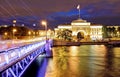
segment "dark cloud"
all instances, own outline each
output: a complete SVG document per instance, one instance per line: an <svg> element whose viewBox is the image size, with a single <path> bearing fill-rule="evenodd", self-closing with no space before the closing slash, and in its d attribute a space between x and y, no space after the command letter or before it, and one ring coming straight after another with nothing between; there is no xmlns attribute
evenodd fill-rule
<svg viewBox="0 0 120 77"><path fill-rule="evenodd" d="M0 0L0 6L1 4L0 8L1 12L5 14L6 13L7 15L9 11L10 12L11 14L15 14L17 13L19 15L31 15L31 14L39 16L47 14L45 15L47 15L51 13L58 12L68 11L74 8L77 8L75 7L79 4L81 4L81 8L85 8L89 6L91 7L92 5L94 9L92 9L96 11L100 9L105 9L107 10L112 9L114 12L115 10L118 11L116 8L120 7L119 2L120 4L120 1L118 0L90 0L92 1L84 0L68 0L70 1L66 0ZM8 12L6 12L5 9L8 10Z"/></svg>
<svg viewBox="0 0 120 77"><path fill-rule="evenodd" d="M119 10L120 4L119 6L120 0L89 0L91 1L85 0L0 0L0 17L2 17L0 21L0 24L6 23L10 23L12 21L10 20L16 19L21 23L33 24L34 23L39 23L39 20L45 18L46 18L51 22L55 21L58 22L60 21L60 23L65 22L63 21L68 22L69 20L69 22L73 19L77 18L78 14L78 12L76 8L79 3L81 6L81 14L82 18L89 19L87 20L96 18L100 20L99 21L104 19L104 17L108 17L112 19L112 17L118 19L119 16L120 18L120 8ZM67 21L64 20L64 17L67 20ZM58 19L55 18L60 18L60 20ZM95 22L97 22L96 20ZM108 25L108 22L107 23Z"/></svg>

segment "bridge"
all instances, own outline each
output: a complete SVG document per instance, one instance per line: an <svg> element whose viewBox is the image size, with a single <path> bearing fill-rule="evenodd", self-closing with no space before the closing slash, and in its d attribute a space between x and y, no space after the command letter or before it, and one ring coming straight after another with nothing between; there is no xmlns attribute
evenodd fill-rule
<svg viewBox="0 0 120 77"><path fill-rule="evenodd" d="M48 57L52 55L51 52L51 50L52 40L48 40L46 41L42 41L27 45L26 45L12 49L11 49L4 51L0 52L0 77L21 77L24 72L34 60L34 59L39 56L43 57L40 59L42 59L47 56Z"/></svg>
<svg viewBox="0 0 120 77"><path fill-rule="evenodd" d="M115 42L117 41L111 42L66 42L60 41L44 40L45 41L41 41L26 45L22 46L12 49L11 49L4 51L0 52L0 77L21 77L26 70L33 61L39 56L43 57L40 59L42 59L47 56L48 57L52 56L51 50L51 46L54 45L69 45L67 46L72 45L100 45L102 44L107 45L111 45L115 46L116 45L120 45L120 42Z"/></svg>

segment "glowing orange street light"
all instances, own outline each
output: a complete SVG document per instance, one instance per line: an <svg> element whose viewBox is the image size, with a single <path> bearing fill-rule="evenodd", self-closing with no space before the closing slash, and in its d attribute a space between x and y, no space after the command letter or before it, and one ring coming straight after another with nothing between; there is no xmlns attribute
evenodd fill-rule
<svg viewBox="0 0 120 77"><path fill-rule="evenodd" d="M3 34L6 36L9 34L6 32Z"/></svg>
<svg viewBox="0 0 120 77"><path fill-rule="evenodd" d="M31 35L31 31L28 31L28 34Z"/></svg>
<svg viewBox="0 0 120 77"><path fill-rule="evenodd" d="M14 38L14 33L17 32L17 29L13 28L12 33L13 31L13 36Z"/></svg>

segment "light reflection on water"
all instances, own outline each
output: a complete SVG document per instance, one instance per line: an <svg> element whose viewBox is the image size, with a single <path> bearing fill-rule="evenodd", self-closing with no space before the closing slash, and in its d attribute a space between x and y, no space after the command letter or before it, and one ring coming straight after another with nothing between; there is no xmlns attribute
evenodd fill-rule
<svg viewBox="0 0 120 77"><path fill-rule="evenodd" d="M33 67L32 69L27 69L30 71L34 72L34 68L33 70L34 66L36 71L33 76L29 74L34 74L28 72L24 74L26 75L22 77L120 77L120 48L118 47L113 48L109 48L103 45L82 45L80 46L71 46L65 47L67 46L59 47L53 47L52 49L53 53L53 57L51 58L44 58L42 61L40 56L35 60L31 66L32 67Z"/></svg>
<svg viewBox="0 0 120 77"><path fill-rule="evenodd" d="M45 77L120 77L120 48L113 48L113 49L105 47L104 45L85 45L81 46L77 46L63 47L54 47L53 50L53 58L49 59L49 60L46 71Z"/></svg>

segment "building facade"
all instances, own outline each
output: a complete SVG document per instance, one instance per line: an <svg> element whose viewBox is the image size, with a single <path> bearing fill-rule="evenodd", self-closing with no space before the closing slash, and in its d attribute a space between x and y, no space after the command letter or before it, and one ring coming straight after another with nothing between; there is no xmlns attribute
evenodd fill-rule
<svg viewBox="0 0 120 77"><path fill-rule="evenodd" d="M80 19L76 19L78 20L73 20L70 25L60 25L56 28L55 29L55 36L57 36L57 33L59 30L68 29L72 31L72 35L73 37L77 37L78 33L80 33L85 39L89 39L94 40L98 39L98 40L103 38L102 34L103 32L102 31L102 27L104 26L100 25L93 25L89 22L85 21L87 20Z"/></svg>

